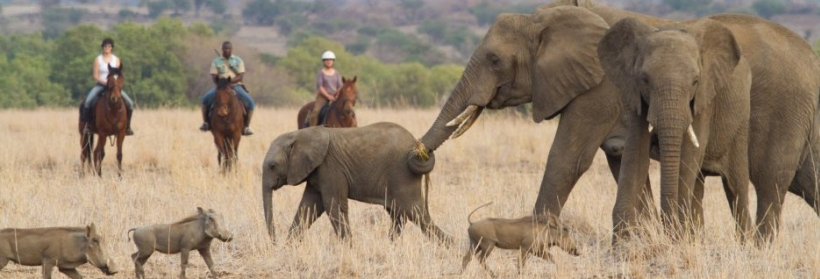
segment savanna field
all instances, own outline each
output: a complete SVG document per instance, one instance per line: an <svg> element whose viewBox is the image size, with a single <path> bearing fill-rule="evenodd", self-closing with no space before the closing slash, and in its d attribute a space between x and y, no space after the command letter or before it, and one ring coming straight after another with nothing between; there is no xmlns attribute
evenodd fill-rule
<svg viewBox="0 0 820 279"><path fill-rule="evenodd" d="M129 256L137 250L125 233L133 227L173 222L196 212L196 207L211 208L223 214L226 227L235 234L232 243L214 242L211 249L219 278L489 278L475 259L462 274L458 274L467 245L467 215L476 207L492 200L493 204L474 213L473 220L491 217L514 218L529 214L534 203L557 122L534 123L530 118L505 111L484 114L462 138L448 141L436 152L436 166L432 174L429 206L433 220L459 243L448 249L426 239L413 223L395 243L389 240L390 217L380 206L351 202L350 222L353 234L352 247L336 239L326 215L319 219L299 243L288 243L284 240L305 186L286 186L273 194L273 210L278 242L271 242L265 230L261 199L261 163L271 141L279 134L296 129L296 109L259 108L253 123L256 135L241 138L238 171L224 176L219 174L213 137L196 129L202 124L198 110L186 109L137 110L132 124L137 134L125 139L122 179L117 177L115 147L107 146L102 178L79 176L80 151L76 109L0 110L0 228L15 227L85 226L93 221L107 241L107 250L121 273L107 277L89 264L79 268L81 275L91 278L134 278L134 266ZM583 254L575 258L556 248L551 249L555 264L531 257L520 276L515 268L519 252L496 249L486 262L502 278L820 278L820 218L798 197L788 194L778 239L769 247L761 249L739 243L734 234L735 224L718 178L707 178L705 200L705 230L694 242L676 242L658 234L659 228L650 228L647 236L611 250L611 213L617 189L603 155L600 151L589 171L579 180L561 216ZM357 115L360 126L382 121L399 123L419 138L437 116L437 110L358 108ZM180 256L155 253L144 267L149 278L177 278L180 268ZM0 278L41 278L41 267L24 267L11 263L0 272ZM191 252L187 278L205 278L209 275L200 255ZM656 203L659 199L657 164L652 162L651 176ZM67 278L55 270L54 278Z"/></svg>

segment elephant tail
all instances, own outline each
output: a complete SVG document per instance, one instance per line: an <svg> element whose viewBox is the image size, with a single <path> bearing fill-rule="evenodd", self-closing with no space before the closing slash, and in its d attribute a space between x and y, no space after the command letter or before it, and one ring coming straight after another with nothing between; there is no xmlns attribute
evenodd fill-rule
<svg viewBox="0 0 820 279"><path fill-rule="evenodd" d="M468 215L468 222L471 226L473 223L471 220L471 217L477 210L487 206L493 203L494 202L489 202L476 208Z"/></svg>
<svg viewBox="0 0 820 279"><path fill-rule="evenodd" d="M137 229L135 228L131 228L133 229L128 230L126 234L128 238L128 241L131 241L131 237L130 236L131 232L135 231Z"/></svg>
<svg viewBox="0 0 820 279"><path fill-rule="evenodd" d="M424 179L425 187L424 192L425 190L425 196L424 198L425 202L424 206L425 206L424 210L429 214L429 205L428 207L429 201L429 190L431 182L431 179L429 173L425 175L424 174Z"/></svg>

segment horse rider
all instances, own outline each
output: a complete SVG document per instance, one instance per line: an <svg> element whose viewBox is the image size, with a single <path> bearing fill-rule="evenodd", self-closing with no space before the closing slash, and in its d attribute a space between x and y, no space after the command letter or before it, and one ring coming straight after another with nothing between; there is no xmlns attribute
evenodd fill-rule
<svg viewBox="0 0 820 279"><path fill-rule="evenodd" d="M316 78L317 93L314 104L314 107L309 116L311 127L317 125L320 112L323 107L330 102L335 101L342 86L341 74L333 67L335 62L336 56L332 51L329 50L322 53L321 58L323 62L323 68L318 71Z"/></svg>
<svg viewBox="0 0 820 279"><path fill-rule="evenodd" d="M94 85L87 95L81 109L80 116L80 120L86 123L90 123L93 117L93 107L99 96L106 88L107 80L109 72L108 66L115 68L119 68L121 64L120 60L117 56L113 54L114 46L114 41L110 38L104 38L101 44L101 54L96 57L93 66L92 77L95 81ZM133 135L134 133L131 127L131 121L133 113L134 104L131 98L122 89L121 95L126 104L127 116L127 120L126 135ZM88 125L85 125L83 132L87 134L92 133Z"/></svg>
<svg viewBox="0 0 820 279"><path fill-rule="evenodd" d="M250 126L250 122L255 108L255 104L242 83L245 70L245 66L243 60L238 56L232 54L232 43L226 40L222 45L222 56L215 58L211 64L210 71L214 85L218 83L219 78L230 78L232 87L242 101L247 113L244 124L245 126L242 135L247 136L252 135L253 131ZM199 130L205 131L210 130L209 123L209 111L214 102L215 98L216 87L215 85L201 98L202 104L202 116L204 122Z"/></svg>

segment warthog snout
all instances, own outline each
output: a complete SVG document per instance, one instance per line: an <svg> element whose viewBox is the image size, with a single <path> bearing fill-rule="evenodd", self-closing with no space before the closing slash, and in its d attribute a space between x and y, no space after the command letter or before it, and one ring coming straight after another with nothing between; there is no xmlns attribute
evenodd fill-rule
<svg viewBox="0 0 820 279"><path fill-rule="evenodd" d="M224 242L231 242L233 239L233 235L230 233L225 233L227 234L220 233L220 235L219 239Z"/></svg>

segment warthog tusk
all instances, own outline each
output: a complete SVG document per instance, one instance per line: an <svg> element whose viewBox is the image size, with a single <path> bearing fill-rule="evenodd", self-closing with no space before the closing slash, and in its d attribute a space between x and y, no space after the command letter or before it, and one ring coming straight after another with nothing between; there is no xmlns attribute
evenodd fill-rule
<svg viewBox="0 0 820 279"><path fill-rule="evenodd" d="M475 112L478 108L478 106L474 105L469 105L464 111L451 121L446 124L446 126L450 127L460 125L464 123L465 119L466 119L475 113Z"/></svg>
<svg viewBox="0 0 820 279"><path fill-rule="evenodd" d="M692 125L690 124L687 130L687 132L693 144L696 148L699 148L699 143L697 138L694 132Z"/></svg>
<svg viewBox="0 0 820 279"><path fill-rule="evenodd" d="M465 132L472 126L479 115L479 113L473 113L465 120L467 121L462 122L456 130L451 136L451 139L455 139L462 135Z"/></svg>

